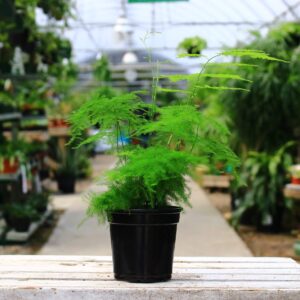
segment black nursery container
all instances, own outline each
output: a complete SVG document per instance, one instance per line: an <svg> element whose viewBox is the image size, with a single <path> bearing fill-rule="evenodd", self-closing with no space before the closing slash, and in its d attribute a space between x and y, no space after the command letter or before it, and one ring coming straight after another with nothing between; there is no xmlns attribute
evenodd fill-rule
<svg viewBox="0 0 300 300"><path fill-rule="evenodd" d="M62 193L67 194L74 193L75 191L76 178L75 176L71 176L57 175L56 177L58 188Z"/></svg>
<svg viewBox="0 0 300 300"><path fill-rule="evenodd" d="M166 281L171 278L175 243L176 238L177 224L179 221L181 208L177 207L168 207L159 209L135 209L128 211L113 212L110 221L110 228L113 258L114 272L116 280L123 280L131 282L153 282Z"/></svg>
<svg viewBox="0 0 300 300"><path fill-rule="evenodd" d="M26 232L28 231L31 224L31 219L27 217L14 217L7 215L9 214L4 214L4 218L8 226L14 229L15 231L20 232Z"/></svg>

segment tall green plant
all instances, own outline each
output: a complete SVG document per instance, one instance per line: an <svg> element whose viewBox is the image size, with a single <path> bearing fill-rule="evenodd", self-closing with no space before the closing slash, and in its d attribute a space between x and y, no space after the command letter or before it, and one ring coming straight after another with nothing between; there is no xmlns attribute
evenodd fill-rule
<svg viewBox="0 0 300 300"><path fill-rule="evenodd" d="M241 202L238 208L233 215L233 225L237 225L245 213L251 211L254 213L253 218L258 225L268 225L279 221L280 216L283 212L284 208L288 207L288 203L284 197L283 193L283 189L287 179L287 173L292 163L291 155L286 151L294 144L290 142L283 146L275 152L271 154L264 152L250 152L248 157L245 162L242 171L241 178L247 185L247 189L241 198Z"/></svg>
<svg viewBox="0 0 300 300"><path fill-rule="evenodd" d="M159 77L153 79L152 96L152 103L146 104L137 96L138 92L121 95L110 98L106 96L96 96L83 104L81 108L71 115L72 133L74 140L81 136L81 132L92 126L97 126L101 129L98 134L81 141L81 144L91 143L100 138L108 137L115 146L119 160L117 166L105 175L109 190L99 195L91 195L91 201L88 211L88 215L97 215L104 220L112 210L129 210L135 208L154 208L163 207L175 202L179 205L188 203L189 192L185 179L185 175L189 175L193 167L200 163L209 165L220 159L234 166L238 165L238 159L228 146L229 130L215 119L202 113L193 103L196 93L195 87L199 87L199 79L205 76L202 71L213 59L209 59L198 74L171 76L163 76L173 80L191 80L193 84L192 90L182 91L188 95L182 102L176 105L159 108L156 105L157 84ZM247 56L255 58L277 60L260 51L251 51L235 50L221 53L217 56ZM149 136L147 145L142 146L125 145L119 140L122 133L131 138L142 136ZM213 78L235 77L235 74L211 74ZM227 86L217 86L212 87L204 86L202 88L211 88L225 90ZM176 90L164 89L165 92L179 92Z"/></svg>
<svg viewBox="0 0 300 300"><path fill-rule="evenodd" d="M229 90L221 96L224 110L228 115L230 119L230 124L235 138L235 142L240 151L246 152L250 150L259 151L266 151L271 153L287 142L295 139L294 130L300 126L300 120L299 116L300 106L300 91L299 87L300 77L300 50L299 46L300 36L300 24L292 23L286 23L271 29L267 35L263 36L258 33L254 33L254 39L251 43L240 46L249 49L258 49L270 53L270 55L281 58L290 62L287 64L283 64L278 61L263 60L254 68L240 68L236 69L236 74L252 82L242 81L233 78L230 84L232 88L241 87L250 90L249 93L244 93L238 90ZM240 63L249 63L249 57L242 57L238 59Z"/></svg>

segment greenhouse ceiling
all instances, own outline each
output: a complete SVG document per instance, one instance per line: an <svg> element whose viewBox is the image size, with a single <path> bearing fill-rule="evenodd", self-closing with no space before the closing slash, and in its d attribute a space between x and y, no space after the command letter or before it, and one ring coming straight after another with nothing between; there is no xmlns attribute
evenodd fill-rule
<svg viewBox="0 0 300 300"><path fill-rule="evenodd" d="M121 18L125 16L127 22L124 26L130 26L132 31L130 48L135 49L140 49L145 47L141 40L148 32L157 32L148 41L148 46L161 52L171 58L176 56L176 47L181 40L186 37L198 35L207 40L208 47L207 51L215 52L225 46L233 46L240 41L246 41L250 38L249 31L255 30L266 31L268 27L283 21L299 20L300 14L300 0L171 0L112 0L108 1L102 0L75 0L74 5L74 19L69 21L69 28L62 33L73 41L75 59L79 62L105 51L129 47L117 39L116 27ZM47 20L40 16L40 24L47 27L51 26L51 21ZM129 3L134 1L148 3Z"/></svg>

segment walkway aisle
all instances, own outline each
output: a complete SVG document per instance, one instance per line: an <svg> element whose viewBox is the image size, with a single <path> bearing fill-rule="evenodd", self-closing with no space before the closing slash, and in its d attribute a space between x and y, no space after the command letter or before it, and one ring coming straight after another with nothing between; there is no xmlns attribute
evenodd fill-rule
<svg viewBox="0 0 300 300"><path fill-rule="evenodd" d="M191 197L192 209L188 208L181 218L178 228L175 256L251 256L250 252L242 241L230 226L226 222L217 210L213 206L207 198L204 192L198 186L195 182L191 181L189 183L192 193ZM67 209L61 217L58 224L48 242L42 249L39 254L46 255L111 255L109 232L108 225L103 225L99 226L96 220L90 219L79 226L80 222L84 219L87 203L83 201L82 196L77 194L68 196L57 196L54 200L54 206ZM112 157L108 156L102 156L98 159L101 170L109 168L113 161ZM92 185L90 189L102 191L105 187Z"/></svg>

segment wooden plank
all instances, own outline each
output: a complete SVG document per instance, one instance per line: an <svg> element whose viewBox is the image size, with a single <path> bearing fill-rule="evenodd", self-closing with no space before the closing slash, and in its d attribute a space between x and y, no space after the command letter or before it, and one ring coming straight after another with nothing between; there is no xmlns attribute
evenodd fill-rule
<svg viewBox="0 0 300 300"><path fill-rule="evenodd" d="M226 281L222 280L203 280L202 278L192 279L187 278L183 279L174 274L171 281L163 282L159 282L151 285L152 288L159 289L163 288L172 290L189 289L195 289L212 288L222 290L230 288L233 289L258 289L271 290L275 289L292 290L297 289L300 296L300 285L299 280L288 281L258 280L249 281L237 280L230 280ZM109 288L114 289L120 289L129 288L133 290L144 289L149 287L149 284L143 284L141 283L137 284L126 282L116 281L109 275L106 280L102 278L98 280L87 280L83 278L78 280L67 278L69 279L23 279L19 280L15 279L0 280L0 296L1 294L1 290L9 288L32 288L36 289L45 288L56 288L58 292L61 289L90 289L92 288L98 290L101 294L101 290Z"/></svg>
<svg viewBox="0 0 300 300"><path fill-rule="evenodd" d="M47 255L28 255L24 256L20 255L1 255L1 261L16 262L20 261L24 262L28 261L30 262L35 261L33 262L42 261L40 262L54 261L59 263L64 262L69 262L71 261L85 263L92 262L96 262L107 263L111 264L112 260L111 256L75 256L69 255L65 256ZM196 262L201 262L199 263L208 262L212 262L214 263L219 262L223 263L230 262L234 262L238 263L242 262L251 263L264 263L268 262L281 263L292 263L298 266L298 265L293 259L284 257L174 257L174 263L178 263L185 262L190 264Z"/></svg>
<svg viewBox="0 0 300 300"><path fill-rule="evenodd" d="M66 137L70 135L70 128L68 127L50 127L48 128L50 136L57 137Z"/></svg>
<svg viewBox="0 0 300 300"><path fill-rule="evenodd" d="M299 299L300 291L300 266L290 258L236 257L217 258L209 257L175 258L173 277L172 281L150 284L137 284L117 281L113 278L111 257L79 256L5 256L1 257L0 272L0 299L62 299L66 300L89 299L106 299L110 300L123 299L230 299Z"/></svg>
<svg viewBox="0 0 300 300"><path fill-rule="evenodd" d="M204 174L202 183L203 187L208 188L229 188L230 184L231 176L229 175L205 175Z"/></svg>
<svg viewBox="0 0 300 300"><path fill-rule="evenodd" d="M295 281L299 280L300 270L285 270L288 272L278 272L278 274L271 273L269 274L253 272L249 273L241 269L237 273L235 269L230 272L223 273L215 270L210 270L213 272L209 272L205 269L200 269L191 271L190 269L178 269L174 268L175 274L173 277L177 280L186 280L187 276L191 280L195 280L199 279L203 280L228 281L242 281L240 280L249 281ZM71 272L52 272L50 271L46 273L38 270L34 271L18 271L2 271L0 282L3 280L13 279L20 280L34 280L38 279L43 280L66 280L70 279ZM96 280L113 280L112 268L107 268L104 273L104 270L92 272L72 272L72 280Z"/></svg>
<svg viewBox="0 0 300 300"><path fill-rule="evenodd" d="M300 200L300 185L294 184L287 184L284 189L284 193L285 197L291 198L295 200Z"/></svg>
<svg viewBox="0 0 300 300"><path fill-rule="evenodd" d="M143 299L164 300L168 299L177 300L175 299L186 300L228 299L257 300L261 299L268 300L294 300L299 299L299 294L298 290L292 290L287 293L285 290L271 290L267 291L257 289L253 290L249 289L233 290L203 289L181 289L179 292L167 289L153 289L150 284L147 288L134 290L125 288L120 290L111 288L103 289L100 291L96 289L81 289L79 288L59 290L55 288L39 289L29 288L14 290L9 289L1 291L1 299L32 300L42 299L55 300L59 299L70 300L128 300Z"/></svg>

